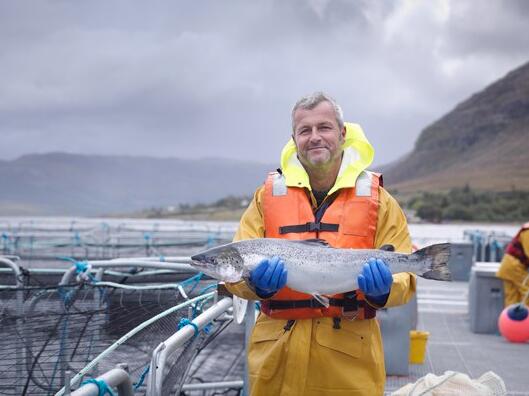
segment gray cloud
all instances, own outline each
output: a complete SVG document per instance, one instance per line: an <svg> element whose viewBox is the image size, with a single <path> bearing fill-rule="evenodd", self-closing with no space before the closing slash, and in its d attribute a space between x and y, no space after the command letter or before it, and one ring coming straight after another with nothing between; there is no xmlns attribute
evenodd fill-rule
<svg viewBox="0 0 529 396"><path fill-rule="evenodd" d="M390 162L411 149L421 129L454 107L460 101L529 59L529 38L526 33L529 11L525 1L455 1L401 2L321 0L284 2L278 0L261 2L229 1L131 3L123 1L60 2L0 2L0 158L13 158L24 153L54 151L189 157L219 156L273 162L277 157L290 132L290 108L299 96L317 90L326 90L342 104L347 120L361 123L376 149L376 163Z"/></svg>

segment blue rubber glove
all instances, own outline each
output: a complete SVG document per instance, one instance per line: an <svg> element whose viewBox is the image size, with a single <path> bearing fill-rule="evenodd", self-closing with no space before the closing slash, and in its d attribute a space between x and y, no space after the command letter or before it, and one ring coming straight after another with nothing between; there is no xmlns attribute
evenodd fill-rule
<svg viewBox="0 0 529 396"><path fill-rule="evenodd" d="M284 262L279 257L275 256L269 259L263 259L250 273L249 281L254 287L258 296L262 298L266 298L270 297L286 285L287 279L287 271L284 267Z"/></svg>
<svg viewBox="0 0 529 396"><path fill-rule="evenodd" d="M371 258L365 263L361 274L359 274L357 279L359 288L365 295L367 299L375 304L382 306L387 302L393 281L392 275L388 267L383 260Z"/></svg>

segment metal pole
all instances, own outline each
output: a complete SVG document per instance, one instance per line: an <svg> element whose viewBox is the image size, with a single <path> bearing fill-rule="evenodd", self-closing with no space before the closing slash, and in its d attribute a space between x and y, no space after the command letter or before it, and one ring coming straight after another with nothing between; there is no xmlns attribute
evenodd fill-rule
<svg viewBox="0 0 529 396"><path fill-rule="evenodd" d="M21 279L22 277L22 273L18 265L9 259L5 257L0 257L0 264L3 264L11 268L15 275L15 283L17 287L22 287L23 283Z"/></svg>
<svg viewBox="0 0 529 396"><path fill-rule="evenodd" d="M182 391L196 391L200 390L223 389L234 388L239 389L244 387L244 381L240 380L235 380L233 381L216 382L206 383L200 383L186 384L182 386Z"/></svg>
<svg viewBox="0 0 529 396"><path fill-rule="evenodd" d="M244 360L245 363L244 368L244 379L243 396L250 396L249 376L248 365L248 348L249 342L253 328L255 324L256 317L255 316L255 303L253 300L249 300L247 306L245 314L245 346L244 351L245 355Z"/></svg>
<svg viewBox="0 0 529 396"><path fill-rule="evenodd" d="M71 388L70 383L72 371L70 370L66 370L65 375L65 383L64 387L65 389L64 396L70 396L71 394Z"/></svg>
<svg viewBox="0 0 529 396"><path fill-rule="evenodd" d="M127 371L121 368L115 368L97 377L97 380L101 380L111 387L117 387L119 396L134 396L134 392L132 382ZM92 383L84 385L72 393L72 396L99 396L99 389L97 385Z"/></svg>
<svg viewBox="0 0 529 396"><path fill-rule="evenodd" d="M20 395L22 391L22 381L24 378L22 368L23 370L23 357L24 345L23 340L18 336L15 347L16 371L16 387L15 391ZM23 334L23 322L22 318L23 314L23 290L16 290L16 302L17 318L15 322L15 325L19 334ZM15 283L17 288L23 288L22 273L18 265L12 261L4 257L0 257L0 264L3 264L11 268L15 276Z"/></svg>
<svg viewBox="0 0 529 396"><path fill-rule="evenodd" d="M93 296L94 310L97 312L105 303L102 297L103 297L101 288L95 288ZM98 346L102 336L102 324L98 325L96 330L95 335L93 342ZM96 323L103 323L105 317L105 313L97 313L94 318ZM103 277L104 273L104 268L99 268L96 273L95 277L96 281L101 281ZM99 366L97 363L93 368L92 376L97 376L99 371ZM91 360L95 357L91 354L89 358Z"/></svg>
<svg viewBox="0 0 529 396"><path fill-rule="evenodd" d="M187 271L195 273L198 271L189 264L181 263L175 263L151 261L126 260L118 259L118 260L98 261L88 261L87 263L92 266L93 269L100 268L126 267L135 266L139 266L147 268L151 268L172 270ZM64 274L59 284L60 285L67 285L73 281L77 274L77 270L75 266L71 266ZM189 257L187 260L190 261Z"/></svg>
<svg viewBox="0 0 529 396"><path fill-rule="evenodd" d="M199 272L189 264L182 262L177 263L175 262L158 261L150 260L141 261L137 260L125 261L110 261L88 261L87 263L93 266L91 268L108 267L124 267L139 266L147 268L168 269L186 271Z"/></svg>

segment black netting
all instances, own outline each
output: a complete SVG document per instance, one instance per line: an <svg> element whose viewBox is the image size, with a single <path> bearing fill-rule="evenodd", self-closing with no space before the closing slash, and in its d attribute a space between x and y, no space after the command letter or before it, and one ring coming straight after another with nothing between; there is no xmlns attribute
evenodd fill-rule
<svg viewBox="0 0 529 396"><path fill-rule="evenodd" d="M60 287L9 289L0 291L0 395L53 395L63 386L66 369L76 374L103 351L137 326L156 315L185 301L176 289L154 290L129 290L113 287L86 284ZM95 377L115 367L120 363L126 363L133 380L140 382L145 376L154 348L178 330L181 319L196 315L209 306L210 302L173 312L159 319L121 344L88 373L86 378ZM181 386L193 358L221 324L221 320L208 327L208 332L203 331L173 356L173 361L168 364L164 394L170 394L170 389ZM138 392L144 393L144 387L138 386Z"/></svg>
<svg viewBox="0 0 529 396"><path fill-rule="evenodd" d="M123 336L156 315L199 295L207 285L214 282L199 278L189 283L190 272L166 270L161 262L159 268L143 268L139 266L106 268L102 280L116 283L117 287L94 282L96 273L82 270L85 284L58 287L65 270L84 261L89 261L121 257L170 256L189 256L207 247L230 241L234 231L233 226L219 223L189 224L180 222L155 224L145 222L53 221L47 220L0 224L0 254L14 262L22 273L14 276L15 271L5 266L0 267L0 395L52 395L63 386L67 370L73 376ZM122 363L127 365L132 379L138 384L137 394L144 394L153 349L176 332L183 319L190 319L203 311L196 307L189 312L187 308L167 314L125 341L92 368L83 379L95 378ZM222 359L220 367L203 372L196 367L195 360L202 362L201 355L208 356L208 364L199 363L202 368L219 359L209 352L211 340L218 340L235 327L235 338L230 343L236 344L238 355L243 340L240 326L232 326L218 338L219 330L225 328L230 321L224 319L215 321L206 332L202 331L172 355L166 367L163 383L164 394L179 394L183 382L214 381L241 377L240 370L226 369L227 377L222 375L224 368ZM180 282L186 291L184 296L176 288L161 290L154 287ZM148 290L139 290L143 286L153 286ZM210 300L202 309L212 305ZM217 350L221 350L227 344L223 343ZM212 391L198 394L216 393Z"/></svg>

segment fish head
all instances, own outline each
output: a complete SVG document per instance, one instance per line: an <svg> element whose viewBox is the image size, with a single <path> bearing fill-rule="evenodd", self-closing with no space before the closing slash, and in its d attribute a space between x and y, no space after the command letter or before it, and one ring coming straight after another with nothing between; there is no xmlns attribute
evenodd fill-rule
<svg viewBox="0 0 529 396"><path fill-rule="evenodd" d="M210 249L192 256L191 258L192 262L191 265L208 275L219 280L232 283L240 281L242 279L244 270L244 261L239 252L235 247L230 244Z"/></svg>

